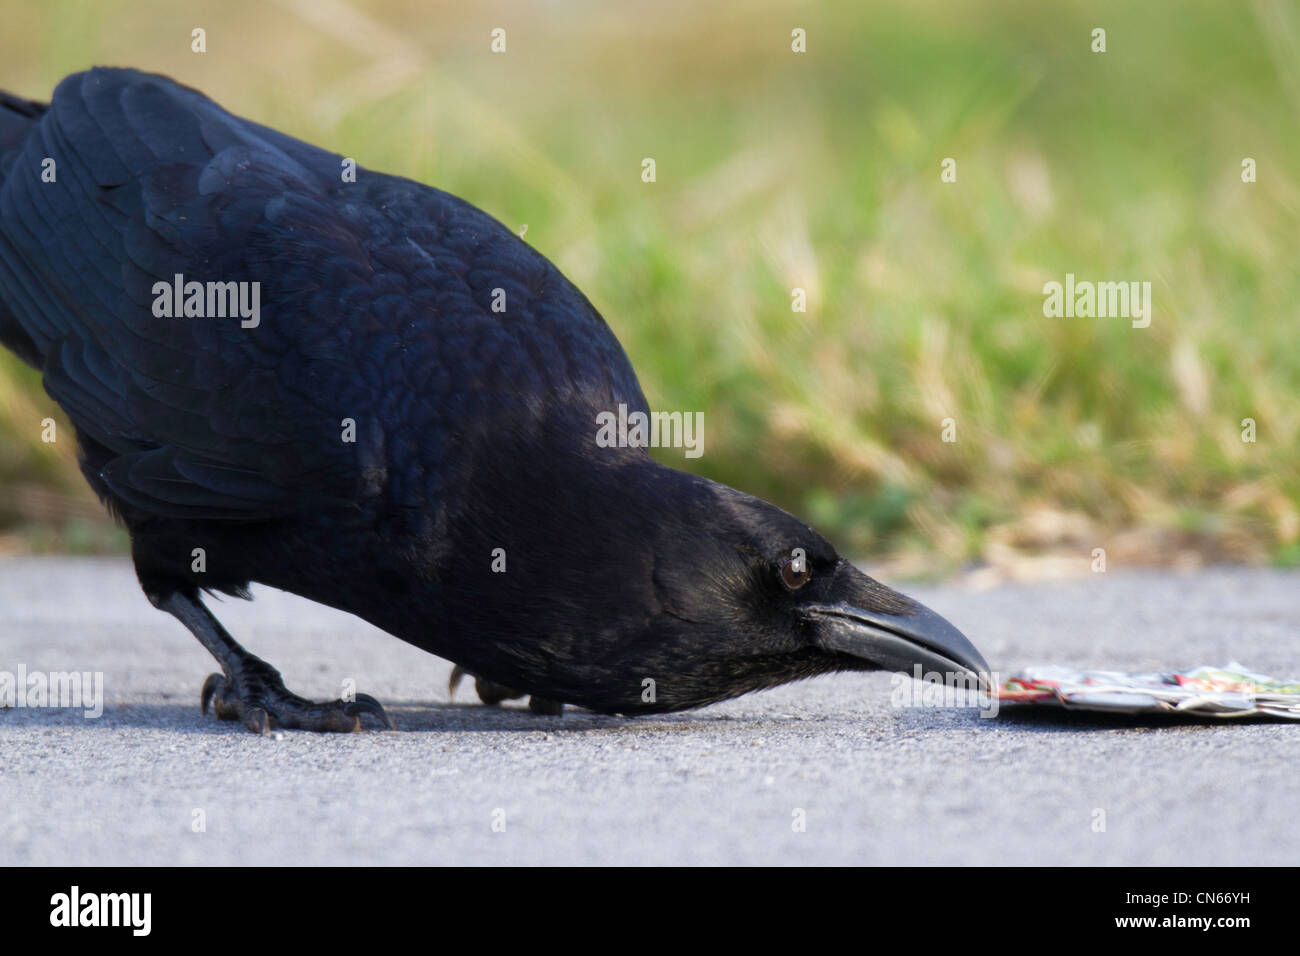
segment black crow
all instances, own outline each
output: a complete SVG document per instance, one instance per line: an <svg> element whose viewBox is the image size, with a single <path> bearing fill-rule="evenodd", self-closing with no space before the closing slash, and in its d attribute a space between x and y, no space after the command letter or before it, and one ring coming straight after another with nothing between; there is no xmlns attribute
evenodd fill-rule
<svg viewBox="0 0 1300 956"><path fill-rule="evenodd" d="M0 341L42 372L44 386L75 426L84 477L129 531L138 580L151 603L180 619L222 666L203 686L202 703L252 729L356 730L365 714L390 722L373 697L313 703L287 691L275 669L239 646L204 605L200 592L246 596L255 581L347 611L474 674L486 701L531 694L535 709L556 713L565 703L621 715L679 710L831 671L924 668L965 678L988 671L978 651L945 619L859 572L806 524L760 499L655 462L643 448L598 441L601 414L648 409L628 358L594 306L545 258L490 216L446 192L353 166L347 159L231 114L194 89L137 70L100 68L64 78L48 105L5 95L0 102Z"/></svg>

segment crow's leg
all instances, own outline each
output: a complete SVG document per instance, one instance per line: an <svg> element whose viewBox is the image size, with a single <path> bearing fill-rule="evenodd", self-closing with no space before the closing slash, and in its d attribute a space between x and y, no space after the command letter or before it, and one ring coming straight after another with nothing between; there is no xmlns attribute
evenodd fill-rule
<svg viewBox="0 0 1300 956"><path fill-rule="evenodd" d="M453 669L449 681L449 694L453 697L458 686L465 677L470 676L474 677L477 694L482 702L490 706L495 706L505 700L518 699L526 696L526 694L503 685L472 674L457 664ZM534 695L529 698L529 708L533 713L548 716L563 716L564 704Z"/></svg>
<svg viewBox="0 0 1300 956"><path fill-rule="evenodd" d="M287 691L277 670L239 645L195 595L175 591L151 600L157 607L173 615L189 629L221 665L223 673L210 675L202 687L201 706L205 714L211 701L217 717L226 720L238 720L254 732L265 734L275 727L330 732L360 731L362 714L371 714L389 729L396 729L378 701L368 695L357 694L355 700L315 703Z"/></svg>

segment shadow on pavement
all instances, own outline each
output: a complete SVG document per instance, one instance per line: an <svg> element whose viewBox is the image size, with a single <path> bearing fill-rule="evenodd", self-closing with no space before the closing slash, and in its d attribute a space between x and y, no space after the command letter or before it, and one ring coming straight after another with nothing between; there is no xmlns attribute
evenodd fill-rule
<svg viewBox="0 0 1300 956"><path fill-rule="evenodd" d="M484 706L480 704L400 701L385 703L385 709L397 724L396 732L449 733L479 732L502 733L556 733L589 731L684 732L716 728L720 724L769 723L771 719L735 717L701 717L697 715L669 715L652 718L627 718L569 710L564 717L538 716L525 708ZM203 715L197 703L141 703L109 704L98 718L87 718L79 708L0 708L0 732L37 727L83 730L152 729L194 734L238 733L253 736L235 721L221 721L211 714ZM363 722L363 732L380 732L378 725L367 718Z"/></svg>

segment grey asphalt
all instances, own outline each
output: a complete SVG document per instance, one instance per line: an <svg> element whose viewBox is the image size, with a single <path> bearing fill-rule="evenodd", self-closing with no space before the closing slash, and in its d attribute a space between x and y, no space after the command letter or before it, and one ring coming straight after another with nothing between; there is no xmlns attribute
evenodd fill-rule
<svg viewBox="0 0 1300 956"><path fill-rule="evenodd" d="M346 678L386 703L400 730L335 736L290 732L264 739L199 714L197 694L213 662L179 624L146 603L125 560L16 557L0 561L0 671L103 671L106 708L97 720L66 709L0 709L0 864L966 864L1293 864L1300 856L1295 780L1300 761L1300 723L1213 724L1003 711L989 720L970 707L892 707L889 675L841 675L795 684L683 715L628 720L573 712L559 719L469 704L471 688L449 703L448 665L353 618L268 589L257 589L255 602L225 601L217 613L240 641L281 668L291 689L317 698L337 697ZM1061 583L1010 584L975 592L956 585L907 589L963 628L998 671L1033 662L1142 671L1238 661L1278 676L1300 676L1300 573L1269 570L1219 569L1187 574L1112 571Z"/></svg>

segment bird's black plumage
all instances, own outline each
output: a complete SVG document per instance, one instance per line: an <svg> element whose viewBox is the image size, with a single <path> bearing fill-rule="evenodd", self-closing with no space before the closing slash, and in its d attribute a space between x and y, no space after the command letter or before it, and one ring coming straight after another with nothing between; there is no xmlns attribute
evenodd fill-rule
<svg viewBox="0 0 1300 956"><path fill-rule="evenodd" d="M596 417L621 405L645 412L645 400L624 351L590 302L546 259L491 217L456 197L405 179L360 169L351 182L341 157L238 117L175 81L131 70L96 69L65 78L47 106L5 95L0 101L0 341L42 371L46 389L75 425L85 477L129 528L138 576L149 598L184 621L223 664L204 694L247 723L336 729L354 723L358 708L314 707L287 695L273 670L239 648L201 604L201 590L241 594L254 580L349 611L494 683L551 700L625 713L690 707L828 670L897 664L888 650L868 654L844 635L855 610L880 620L857 625L907 640L961 669L983 669L979 655L944 621L852 569L810 528L770 504L655 463L642 449L598 446ZM186 281L259 284L259 320L156 315L157 288L179 275ZM792 588L781 572L799 548L807 555L808 581Z"/></svg>

